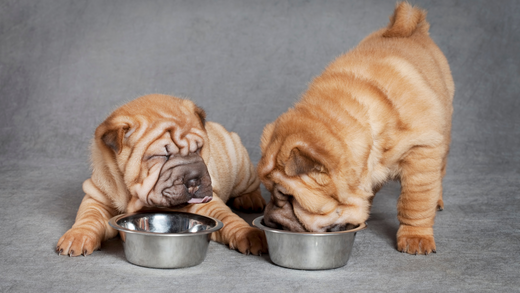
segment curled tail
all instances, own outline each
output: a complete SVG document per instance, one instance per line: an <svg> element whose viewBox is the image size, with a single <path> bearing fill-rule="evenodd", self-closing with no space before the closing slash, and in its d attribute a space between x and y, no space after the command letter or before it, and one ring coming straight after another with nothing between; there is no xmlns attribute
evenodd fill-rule
<svg viewBox="0 0 520 293"><path fill-rule="evenodd" d="M429 24L426 20L426 11L412 6L406 2L402 2L397 4L394 14L390 18L390 22L387 29L383 34L383 37L408 37L418 31L428 34Z"/></svg>

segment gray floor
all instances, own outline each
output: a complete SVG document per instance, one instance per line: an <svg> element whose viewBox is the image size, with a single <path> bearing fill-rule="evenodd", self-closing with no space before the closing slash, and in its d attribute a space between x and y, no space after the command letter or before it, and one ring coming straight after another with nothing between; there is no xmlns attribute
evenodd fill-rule
<svg viewBox="0 0 520 293"><path fill-rule="evenodd" d="M96 126L116 107L140 95L157 92L189 97L207 111L209 120L217 121L241 136L255 164L260 157L259 138L264 125L273 120L297 100L313 76L318 75L331 60L357 44L367 33L386 25L396 1L60 1L4 0L0 4L0 292L145 292L387 292L520 292L520 177L519 173L520 153L520 1L411 1L429 10L430 32L450 62L456 86L451 153L444 191L446 209L437 216L435 230L438 254L426 256L404 255L395 250L396 208L399 185L391 182L376 196L368 228L358 234L348 266L330 271L302 271L285 269L272 264L268 256L245 256L212 242L206 259L200 266L176 270L147 269L126 263L119 239L106 242L100 251L85 258L58 257L54 251L57 240L72 224L83 194L80 184L89 176L88 145Z"/></svg>

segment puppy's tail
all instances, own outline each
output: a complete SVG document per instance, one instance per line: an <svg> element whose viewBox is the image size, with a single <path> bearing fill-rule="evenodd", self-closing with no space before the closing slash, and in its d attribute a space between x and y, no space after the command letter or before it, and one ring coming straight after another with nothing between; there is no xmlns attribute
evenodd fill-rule
<svg viewBox="0 0 520 293"><path fill-rule="evenodd" d="M428 34L429 24L426 20L426 11L412 6L406 2L402 2L397 4L394 14L390 18L390 22L387 29L383 34L383 37L389 37L387 38L398 37L408 37L412 35L417 32Z"/></svg>

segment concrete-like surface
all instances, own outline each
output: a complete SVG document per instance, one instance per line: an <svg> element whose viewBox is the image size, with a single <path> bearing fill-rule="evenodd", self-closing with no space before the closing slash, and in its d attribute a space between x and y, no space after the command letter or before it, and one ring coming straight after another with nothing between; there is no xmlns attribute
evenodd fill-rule
<svg viewBox="0 0 520 293"><path fill-rule="evenodd" d="M444 185L445 210L437 215L435 229L437 254L422 256L403 255L395 250L396 208L400 185L391 182L376 197L367 229L358 233L348 266L328 271L302 271L285 269L272 264L267 256L245 256L213 242L202 265L186 269L163 270L138 267L126 262L120 241L116 239L104 243L101 250L87 257L70 258L56 255L54 248L59 237L72 225L83 194L81 184L89 175L88 146L96 126L116 107L138 96L155 92L189 97L206 110L209 118L240 134L255 164L260 157L259 140L264 125L272 121L295 102L313 77L319 74L335 57L351 48L372 31L386 25L396 1L57 1L5 0L0 2L0 224L0 292L395 292L519 292L520 284L520 114L520 1L412 1L427 10L431 27L430 34L449 59L456 86L451 153Z"/></svg>

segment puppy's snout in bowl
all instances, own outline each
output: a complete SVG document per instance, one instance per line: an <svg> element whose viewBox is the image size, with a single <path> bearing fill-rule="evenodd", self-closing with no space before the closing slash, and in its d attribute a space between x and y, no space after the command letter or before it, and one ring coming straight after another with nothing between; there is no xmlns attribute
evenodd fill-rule
<svg viewBox="0 0 520 293"><path fill-rule="evenodd" d="M339 268L346 265L350 256L354 242L355 236L357 232L366 228L366 223L357 226L339 225L331 228L334 229L340 229L349 228L344 230L325 232L298 232L279 229L270 227L266 225L264 216L260 216L253 221L253 225L264 231L266 236L270 258L273 263L286 268L309 270L319 270Z"/></svg>
<svg viewBox="0 0 520 293"><path fill-rule="evenodd" d="M347 223L343 223L345 224L334 224L327 227L325 229L326 232L337 232L341 231L350 230L356 228L356 225L351 224Z"/></svg>
<svg viewBox="0 0 520 293"><path fill-rule="evenodd" d="M263 220L267 227L278 229L287 230L297 232L305 232L307 231L303 225L298 220L295 215L290 201L281 201L272 199L267 205L264 214Z"/></svg>

